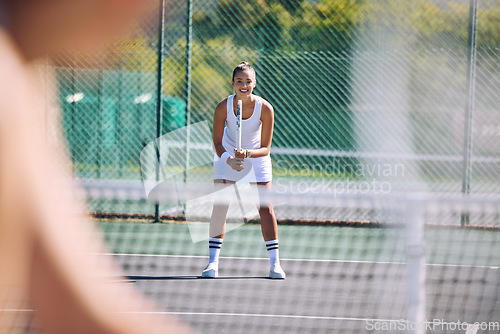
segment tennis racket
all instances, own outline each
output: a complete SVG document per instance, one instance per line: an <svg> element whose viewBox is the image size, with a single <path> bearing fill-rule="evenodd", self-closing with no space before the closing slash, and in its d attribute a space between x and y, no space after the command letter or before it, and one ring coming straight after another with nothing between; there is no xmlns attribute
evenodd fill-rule
<svg viewBox="0 0 500 334"><path fill-rule="evenodd" d="M238 99L237 103L236 122L236 141L237 151L239 152L241 149L241 143L242 135L241 131L242 117L242 101Z"/></svg>
<svg viewBox="0 0 500 334"><path fill-rule="evenodd" d="M238 99L237 103L236 118L236 146L238 153L241 149L241 145L242 133L241 129L242 123L242 101ZM240 196L237 185L238 184L234 183L235 192L237 197L240 209L243 217L244 223L247 223L247 221L245 213Z"/></svg>

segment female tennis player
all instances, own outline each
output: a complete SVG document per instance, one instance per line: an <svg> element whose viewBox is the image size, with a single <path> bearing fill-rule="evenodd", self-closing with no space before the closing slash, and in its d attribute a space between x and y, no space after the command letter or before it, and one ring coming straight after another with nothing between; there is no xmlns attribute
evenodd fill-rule
<svg viewBox="0 0 500 334"><path fill-rule="evenodd" d="M213 176L216 190L233 184L237 181L248 181L258 185L260 189L271 189L272 171L270 152L274 122L274 113L272 105L261 97L251 94L256 85L256 74L254 69L248 62L242 62L233 70L232 83L234 94L221 101L215 109L213 125L213 142L215 151ZM270 270L269 277L275 279L285 279L286 275L280 265L279 258L277 222L272 205L268 204L259 206L259 213L261 220L261 229L270 259ZM223 242L228 204L214 204L211 219L209 237L209 263L203 272L202 277L214 278L218 276L219 253ZM237 130L236 112L238 100L242 100L241 149L237 150L236 138Z"/></svg>

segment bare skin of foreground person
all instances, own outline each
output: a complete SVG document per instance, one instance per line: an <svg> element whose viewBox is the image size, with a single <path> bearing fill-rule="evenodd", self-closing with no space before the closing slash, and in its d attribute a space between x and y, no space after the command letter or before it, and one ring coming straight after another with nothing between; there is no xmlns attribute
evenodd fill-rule
<svg viewBox="0 0 500 334"><path fill-rule="evenodd" d="M71 176L70 163L66 157L64 142L57 133L57 108L50 107L51 86L42 78L48 78L34 64L40 58L54 54L62 47L79 48L87 52L97 51L146 11L146 0L0 0L0 232L0 333L23 332L18 320L23 319L26 308L34 308L34 322L46 333L126 333L193 333L186 326L169 317L154 315L158 309L130 285L116 282L122 274L109 257L94 255L105 250L96 230L86 214Z"/></svg>

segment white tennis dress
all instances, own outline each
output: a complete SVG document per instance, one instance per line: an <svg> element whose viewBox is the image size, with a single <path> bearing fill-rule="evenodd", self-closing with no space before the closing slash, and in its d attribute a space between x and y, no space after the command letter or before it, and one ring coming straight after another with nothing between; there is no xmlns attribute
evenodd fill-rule
<svg viewBox="0 0 500 334"><path fill-rule="evenodd" d="M234 181L253 182L267 182L272 180L272 167L270 155L257 158L244 158L244 167L242 171L235 171L225 162L223 162L215 153L213 167L213 179L222 179ZM243 149L256 149L261 147L261 135L262 123L261 119L262 101L262 97L256 96L256 100L254 110L251 117L242 120L241 129L241 145ZM227 108L226 124L223 135L222 144L227 152L234 158L234 150L236 146L236 117L233 107L233 102L235 95L233 94L227 98Z"/></svg>

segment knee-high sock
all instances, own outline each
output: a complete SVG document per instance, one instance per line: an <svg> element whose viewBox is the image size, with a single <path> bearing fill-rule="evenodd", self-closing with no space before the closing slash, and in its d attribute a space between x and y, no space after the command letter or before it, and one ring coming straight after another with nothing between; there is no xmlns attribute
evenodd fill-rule
<svg viewBox="0 0 500 334"><path fill-rule="evenodd" d="M219 260L219 256L223 240L224 239L216 238L209 238L209 263L217 263Z"/></svg>
<svg viewBox="0 0 500 334"><path fill-rule="evenodd" d="M270 261L270 265L273 266L277 264L279 264L279 248L278 239L274 240L270 240L265 242L267 250L269 255Z"/></svg>

